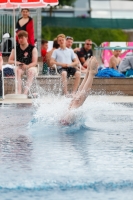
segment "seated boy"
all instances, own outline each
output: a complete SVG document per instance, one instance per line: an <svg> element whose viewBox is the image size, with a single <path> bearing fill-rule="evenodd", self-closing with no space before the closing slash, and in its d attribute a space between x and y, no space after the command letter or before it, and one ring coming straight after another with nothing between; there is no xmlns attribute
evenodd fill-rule
<svg viewBox="0 0 133 200"><path fill-rule="evenodd" d="M114 49L113 54L110 59L109 62L109 67L114 69L117 70L118 70L118 67L121 61L121 58L119 57L121 53L121 50L117 49Z"/></svg>
<svg viewBox="0 0 133 200"><path fill-rule="evenodd" d="M78 60L76 59L76 55L75 55L73 50L66 47L66 36L63 34L59 34L57 37L57 41L60 46L60 48L54 50L51 57L51 62L50 60L51 65L54 65L54 63L57 67L58 73L60 73L62 78L63 87L63 91L64 95L69 96L67 89L67 77L74 76L75 76L74 84L73 89L72 96L76 92L80 82L80 71L77 70L76 67L78 63Z"/></svg>

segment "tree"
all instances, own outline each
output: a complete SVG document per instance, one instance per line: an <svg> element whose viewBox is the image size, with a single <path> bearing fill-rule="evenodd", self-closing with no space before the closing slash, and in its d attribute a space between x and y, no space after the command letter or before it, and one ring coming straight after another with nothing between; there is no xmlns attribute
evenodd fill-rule
<svg viewBox="0 0 133 200"><path fill-rule="evenodd" d="M61 7L65 5L70 6L74 6L74 2L77 0L59 0L59 5L58 6L62 6ZM52 15L53 9L56 9L57 6L56 6L54 7L50 6L49 11L50 18Z"/></svg>
<svg viewBox="0 0 133 200"><path fill-rule="evenodd" d="M73 3L77 0L59 0L59 5L64 6L64 5L73 6Z"/></svg>

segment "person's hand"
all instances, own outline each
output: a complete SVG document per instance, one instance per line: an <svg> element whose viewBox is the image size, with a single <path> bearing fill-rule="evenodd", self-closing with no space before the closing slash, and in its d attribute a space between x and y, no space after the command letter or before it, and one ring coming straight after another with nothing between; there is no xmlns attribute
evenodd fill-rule
<svg viewBox="0 0 133 200"><path fill-rule="evenodd" d="M63 68L67 68L69 65L65 63L63 63L62 66Z"/></svg>
<svg viewBox="0 0 133 200"><path fill-rule="evenodd" d="M27 65L23 63L22 64L21 69L24 70L28 69L28 65Z"/></svg>
<svg viewBox="0 0 133 200"><path fill-rule="evenodd" d="M17 66L20 66L22 63L18 61L16 63Z"/></svg>
<svg viewBox="0 0 133 200"><path fill-rule="evenodd" d="M74 49L74 52L76 52L80 51L80 48L78 47Z"/></svg>
<svg viewBox="0 0 133 200"><path fill-rule="evenodd" d="M87 64L85 63L83 64L83 68L87 69L85 68L87 68Z"/></svg>

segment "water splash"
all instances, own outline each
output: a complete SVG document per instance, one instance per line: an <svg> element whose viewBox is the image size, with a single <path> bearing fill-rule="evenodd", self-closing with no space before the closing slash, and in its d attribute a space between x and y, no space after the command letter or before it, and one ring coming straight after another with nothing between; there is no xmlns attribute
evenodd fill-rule
<svg viewBox="0 0 133 200"><path fill-rule="evenodd" d="M68 109L71 99L66 98L61 96L50 95L43 99L39 99L34 102L34 105L36 109L33 118L29 124L29 128L35 127L40 129L40 126L43 130L49 127L55 127L63 130L67 133L75 132L79 130L86 129L95 131L114 131L114 127L112 125L113 123L117 123L116 124L115 128L119 130L123 130L123 126L119 128L119 122L124 121L130 122L133 121L133 117L129 109L129 108L124 105L116 104L108 102L108 98L103 102L99 97L94 100L94 98L90 97L88 97L84 104L79 108L70 112ZM73 117L69 119L70 123L66 124L60 123L68 114L69 113L70 118L71 116ZM104 122L104 126L103 128L103 124ZM125 113L122 112L125 111Z"/></svg>

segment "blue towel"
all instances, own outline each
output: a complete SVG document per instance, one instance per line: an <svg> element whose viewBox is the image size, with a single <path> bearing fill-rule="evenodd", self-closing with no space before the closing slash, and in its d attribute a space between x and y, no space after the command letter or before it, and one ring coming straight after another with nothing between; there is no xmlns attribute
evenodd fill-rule
<svg viewBox="0 0 133 200"><path fill-rule="evenodd" d="M125 75L114 69L110 68L105 68L103 69L99 69L97 75L96 73L96 77L109 77L107 78L112 77L125 77Z"/></svg>

